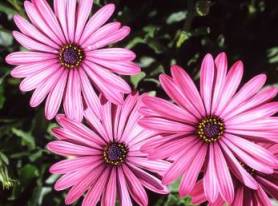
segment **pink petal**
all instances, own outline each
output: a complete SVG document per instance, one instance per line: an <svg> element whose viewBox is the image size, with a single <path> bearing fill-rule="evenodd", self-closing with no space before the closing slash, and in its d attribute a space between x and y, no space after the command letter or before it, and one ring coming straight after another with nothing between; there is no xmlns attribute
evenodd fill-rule
<svg viewBox="0 0 278 206"><path fill-rule="evenodd" d="M245 206L243 205L244 199L244 191L243 187L240 187L236 189L236 192L234 202L233 201L232 206Z"/></svg>
<svg viewBox="0 0 278 206"><path fill-rule="evenodd" d="M119 192L120 200L121 205L128 206L133 206L129 193L127 186L127 182L123 172L121 168L117 168L118 179L117 183L118 181L118 188Z"/></svg>
<svg viewBox="0 0 278 206"><path fill-rule="evenodd" d="M142 180L146 182L154 187L158 190L163 190L164 188L160 180L154 176L143 170L138 167L135 166L135 165L128 163L128 165L131 170L136 176L140 181Z"/></svg>
<svg viewBox="0 0 278 206"><path fill-rule="evenodd" d="M72 172L64 174L62 177L57 180L54 186L54 188L57 192L58 191L64 190L77 184L88 176L92 171L93 167L92 166L90 167L85 167L81 169L83 170L79 170Z"/></svg>
<svg viewBox="0 0 278 206"><path fill-rule="evenodd" d="M185 70L180 67L176 65L175 65L171 67L171 71L173 78L177 85L179 85L180 88L182 92L186 95L193 107L195 106L198 111L199 111L200 115L205 115L205 111L204 104L198 91L194 83L190 77L186 72Z"/></svg>
<svg viewBox="0 0 278 206"><path fill-rule="evenodd" d="M87 157L81 157L74 159L68 159L60 161L52 165L49 170L51 174L61 174L68 173L80 170L80 168L82 168L90 166L97 161L102 161L100 157L96 156L91 156Z"/></svg>
<svg viewBox="0 0 278 206"><path fill-rule="evenodd" d="M29 37L53 48L58 49L59 49L59 45L48 38L48 36L42 33L35 27L31 24L25 19L22 17L18 15L15 15L14 18L14 20L17 26L23 34L27 35Z"/></svg>
<svg viewBox="0 0 278 206"><path fill-rule="evenodd" d="M192 124L194 120L194 116L193 116L185 110L161 98L148 96L145 96L143 99L144 104L150 109L153 110L159 114L159 116L168 118L175 121L190 123ZM144 115L147 116L148 116L148 114Z"/></svg>
<svg viewBox="0 0 278 206"><path fill-rule="evenodd" d="M274 155L272 155L272 153L265 149L261 146L250 141L244 139L238 136L230 135L226 134L228 135L225 135L225 138L232 142L233 144L249 154L250 155L254 157L259 161L271 167L275 167L277 164L278 163Z"/></svg>
<svg viewBox="0 0 278 206"><path fill-rule="evenodd" d="M113 118L112 113L112 107L110 102L108 102L102 106L102 110L101 113L102 111L101 117L102 115L102 122L107 135L108 136L110 141L113 141L114 139L113 127L112 116Z"/></svg>
<svg viewBox="0 0 278 206"><path fill-rule="evenodd" d="M273 206L273 205L270 200L268 196L265 192L260 186L256 192L256 197L257 201L261 204L259 205L268 206Z"/></svg>
<svg viewBox="0 0 278 206"><path fill-rule="evenodd" d="M197 154L201 148L202 144L203 143L199 142L198 143L191 147L183 151L179 157L171 166L164 176L163 175L162 183L167 185L174 181L175 180L177 180L181 174L188 170L194 158Z"/></svg>
<svg viewBox="0 0 278 206"><path fill-rule="evenodd" d="M127 26L123 26L122 28L117 31L113 32L111 35L107 36L99 41L89 46L88 47L89 50L93 50L105 47L105 46L116 43L122 40L127 36L128 36L130 32L130 28Z"/></svg>
<svg viewBox="0 0 278 206"><path fill-rule="evenodd" d="M199 180L190 195L192 198L192 203L198 205L203 203L207 201L206 197L205 197L203 185L203 180L200 180L200 182Z"/></svg>
<svg viewBox="0 0 278 206"><path fill-rule="evenodd" d="M95 206L98 202L99 201L102 194L104 190L106 185L109 178L110 173L110 169L105 169L103 173L101 175L97 180L94 186L91 188L90 189L86 195L82 203L82 206Z"/></svg>
<svg viewBox="0 0 278 206"><path fill-rule="evenodd" d="M153 151L149 156L149 158L154 160L157 159L163 159L171 157L177 153L178 151L182 151L184 147L190 147L188 148L195 146L197 142L196 137L192 137L190 136L184 137L184 136L180 139L174 140L174 139L170 141L163 144L163 142L160 143L162 144L158 146L159 150L156 149L154 153Z"/></svg>
<svg viewBox="0 0 278 206"><path fill-rule="evenodd" d="M45 45L45 44L40 43L25 35L19 32L15 31L13 33L14 38L24 47L30 50L40 51L44 52L57 54L58 53L57 50L54 49L50 47Z"/></svg>
<svg viewBox="0 0 278 206"><path fill-rule="evenodd" d="M114 129L115 137L118 139L122 138L125 128L127 121L128 123L129 117L132 113L135 107L137 100L138 95L129 95L125 100L120 108L119 106L119 112L117 115L117 124L115 119L115 125L117 125Z"/></svg>
<svg viewBox="0 0 278 206"><path fill-rule="evenodd" d="M217 199L219 195L219 182L217 177L216 174L217 169L216 168L216 160L214 148L212 143L209 146L209 151L208 164L204 177L203 185L204 189L205 196L206 196L209 202L215 202Z"/></svg>
<svg viewBox="0 0 278 206"><path fill-rule="evenodd" d="M77 22L75 34L75 42L79 42L80 38L82 34L86 23L88 19L93 6L93 0L82 0L84 1L79 1L77 15Z"/></svg>
<svg viewBox="0 0 278 206"><path fill-rule="evenodd" d="M129 49L121 48L106 48L104 49L94 50L87 53L87 57L88 56L92 57L92 59L98 59L110 61L132 61L136 58L136 54L130 50Z"/></svg>
<svg viewBox="0 0 278 206"><path fill-rule="evenodd" d="M54 13L47 2L45 1L47 0L37 0L35 1L34 2L34 6L35 4L37 10L39 11L41 16L45 21L45 22L60 40L63 44L64 43L66 42L62 31L60 26ZM72 19L69 19L69 22L71 22L71 24L75 24L74 23L75 18L72 22ZM73 13L73 11L71 11L68 13Z"/></svg>
<svg viewBox="0 0 278 206"><path fill-rule="evenodd" d="M56 154L64 156L68 156L72 155L75 156L79 156L96 155L101 153L96 150L85 146L78 145L64 141L53 141L49 143L48 142L47 149Z"/></svg>
<svg viewBox="0 0 278 206"><path fill-rule="evenodd" d="M278 199L278 185L271 181L271 177L270 175L270 180L268 180L265 178L261 177L258 175L257 174L256 179L260 184L261 184L263 189L272 197L276 199Z"/></svg>
<svg viewBox="0 0 278 206"><path fill-rule="evenodd" d="M89 51L92 50L87 47L95 43L109 36L120 29L121 27L121 23L119 22L110 22L112 23L108 23L101 27L93 33L83 45L86 51L87 52L91 52Z"/></svg>
<svg viewBox="0 0 278 206"><path fill-rule="evenodd" d="M58 37L52 30L45 21L35 6L31 2L27 1L25 1L24 4L25 10L28 16L32 23L33 24L41 31L47 36L54 42L59 45L60 45L63 43Z"/></svg>
<svg viewBox="0 0 278 206"><path fill-rule="evenodd" d="M258 187L258 185L255 179L246 171L235 157L234 155L226 145L221 141L220 140L221 147L226 156L228 163L229 166L234 175L244 184L248 187L252 189L257 189Z"/></svg>
<svg viewBox="0 0 278 206"><path fill-rule="evenodd" d="M65 96L63 104L63 107L66 115L70 118L77 121L81 121L83 117L83 103L81 93L81 82L80 77L77 70L75 68L74 70L70 70L69 73L67 84L67 87L65 92Z"/></svg>
<svg viewBox="0 0 278 206"><path fill-rule="evenodd" d="M117 191L117 173L116 169L112 169L111 171L107 185L105 189L104 196L104 205L110 206L114 206L116 201Z"/></svg>
<svg viewBox="0 0 278 206"><path fill-rule="evenodd" d="M148 204L148 198L146 192L144 188L137 177L134 174L126 165L123 165L122 168L128 183L128 189L131 195L136 202L137 203L141 206L147 206Z"/></svg>
<svg viewBox="0 0 278 206"><path fill-rule="evenodd" d="M30 91L36 88L40 85L42 84L48 79L55 73L59 71L60 69L58 64L54 64L54 65L46 69L39 73L32 75L34 76L29 76L22 81L19 87L21 91Z"/></svg>
<svg viewBox="0 0 278 206"><path fill-rule="evenodd" d="M101 137L106 141L108 142L109 141L109 137L107 135L102 123L99 118L98 116L89 109L87 109L86 111L85 109L84 116L88 122L91 127L92 128L98 133L100 137Z"/></svg>
<svg viewBox="0 0 278 206"><path fill-rule="evenodd" d="M178 122L173 121L157 117L145 117L144 119L140 120L140 125L146 128L151 129L157 131L161 133L177 133L177 132L189 134L194 132L194 127L189 125Z"/></svg>
<svg viewBox="0 0 278 206"><path fill-rule="evenodd" d="M95 141L91 138L86 136L80 136L72 131L67 129L61 128L53 128L51 132L51 134L57 138L57 139L62 140L68 141L89 147L100 150L103 150L103 145L99 145L97 141Z"/></svg>
<svg viewBox="0 0 278 206"><path fill-rule="evenodd" d="M175 101L176 103L184 108L193 115L198 118L201 118L201 116L197 109L191 105L189 100L182 92L169 76L165 75L166 74L162 74L159 76L160 82L162 87L169 97Z"/></svg>
<svg viewBox="0 0 278 206"><path fill-rule="evenodd" d="M254 169L263 173L270 174L274 173L273 172L273 168L270 167L261 162L257 159L244 151L238 147L234 145L231 141L226 138L223 138L223 142L234 152L239 159L241 161L245 164Z"/></svg>
<svg viewBox="0 0 278 206"><path fill-rule="evenodd" d="M93 112L95 112L97 116L100 116L100 109L101 107L99 98L96 93L96 92L93 87L90 81L85 72L81 67L79 70L79 73L81 81L82 93L86 103L89 108L93 110Z"/></svg>
<svg viewBox="0 0 278 206"><path fill-rule="evenodd" d="M36 63L33 63L21 65L16 67L11 71L11 75L15 78L24 78L28 76L31 76L37 74L41 72L47 68L51 67L55 64L57 64L57 60L53 60L48 60Z"/></svg>
<svg viewBox="0 0 278 206"><path fill-rule="evenodd" d="M236 92L240 84L243 74L243 63L240 61L236 61L238 62L234 63L227 75L225 82L225 85L223 89L224 92L222 94L219 102L218 103L217 109L215 113L216 115L220 115L224 109L230 101L233 96Z"/></svg>
<svg viewBox="0 0 278 206"><path fill-rule="evenodd" d="M98 65L93 63L87 62L90 67L94 72L98 74L98 76L105 77L104 81L123 93L129 93L131 92L131 88L130 87L126 82L126 81L122 79L122 78L115 74Z"/></svg>
<svg viewBox="0 0 278 206"><path fill-rule="evenodd" d="M212 112L213 114L216 110L219 102L222 95L222 93L225 83L227 71L227 57L225 53L223 52L217 56L215 60L216 76L215 82L216 82L213 95L212 104Z"/></svg>
<svg viewBox="0 0 278 206"><path fill-rule="evenodd" d="M130 162L138 167L148 170L152 171L159 174L159 175L163 175L168 168L170 167L170 163L166 161L162 160L151 160L147 158L143 157L129 157L128 160Z"/></svg>
<svg viewBox="0 0 278 206"><path fill-rule="evenodd" d="M32 107L36 107L40 104L42 103L42 102L53 88L54 88L57 81L60 77L64 70L60 69L59 70L50 76L42 83L37 87L32 96L30 102L30 106Z"/></svg>
<svg viewBox="0 0 278 206"><path fill-rule="evenodd" d="M86 25L81 37L79 44L80 43L82 46L88 38L99 28L110 18L113 13L115 9L115 8L114 4L107 4L99 10L91 17Z"/></svg>
<svg viewBox="0 0 278 206"><path fill-rule="evenodd" d="M256 120L261 119L275 115L278 111L278 102L271 102L261 105L261 106L248 111L241 114L233 117L225 121L225 122L227 125L232 124L240 124Z"/></svg>
<svg viewBox="0 0 278 206"><path fill-rule="evenodd" d="M103 78L99 77L95 72L93 72L91 68L86 65L83 65L83 69L85 70L87 74L91 79L97 86L101 92L102 93L103 93L106 98L110 101L115 104L122 104L123 100L123 95L117 90L112 87L108 84L103 81Z"/></svg>
<svg viewBox="0 0 278 206"><path fill-rule="evenodd" d="M84 178L77 184L72 187L67 195L65 199L65 202L67 205L72 204L80 198L86 191L91 189L96 184L97 184L96 182L100 181L100 175L101 177L105 174L107 174L107 173L103 166L101 166L94 168L88 175L88 176ZM85 196L88 196L88 192L87 195ZM85 198L86 200L86 197Z"/></svg>
<svg viewBox="0 0 278 206"><path fill-rule="evenodd" d="M210 114L211 112L211 107L213 94L214 76L215 71L213 57L210 55L212 54L207 54L204 58L201 66L200 77L200 92L205 105L205 107L207 114Z"/></svg>
<svg viewBox="0 0 278 206"><path fill-rule="evenodd" d="M76 14L77 0L71 0L67 2L66 15L67 13L67 21L69 22L67 26L68 26L68 33L70 42L74 42L75 36L75 28L76 16L77 16ZM78 23L78 20L77 21Z"/></svg>
<svg viewBox="0 0 278 206"><path fill-rule="evenodd" d="M68 72L69 71L65 70L60 78L57 82L56 86L50 92L47 98L45 106L45 115L48 120L50 120L54 118L58 112L61 105L62 99L64 95L64 92L66 84L68 73Z"/></svg>
<svg viewBox="0 0 278 206"><path fill-rule="evenodd" d="M226 114L225 119L229 119L234 117L241 113L251 109L264 103L271 100L277 95L278 91L278 89L275 87L269 87L262 89L260 92L249 100L245 102L239 106L237 104L237 107L233 110L230 113Z"/></svg>
<svg viewBox="0 0 278 206"><path fill-rule="evenodd" d="M136 63L125 61L108 61L94 58L90 57L88 57L88 61L89 60L106 68L107 69L111 70L111 71L121 75L135 75L139 73L140 73L141 69Z"/></svg>
<svg viewBox="0 0 278 206"><path fill-rule="evenodd" d="M234 198L234 187L233 182L229 169L227 165L226 160L222 152L220 147L219 147L218 143L215 143L214 146L216 174L218 179L219 187L219 191L223 199L230 204L233 202Z"/></svg>
<svg viewBox="0 0 278 206"><path fill-rule="evenodd" d="M59 21L65 37L67 41L68 43L69 41L69 36L67 26L67 10L67 3L70 1L66 0L54 0L54 7L55 13ZM83 2L86 0L81 1Z"/></svg>
<svg viewBox="0 0 278 206"><path fill-rule="evenodd" d="M65 117L64 115L57 115L56 117L56 121L65 129L79 136L81 142L85 143L83 142L85 141L89 144L93 144L94 141L96 144L97 145L103 145L104 143L104 142L101 137L97 135L94 131L90 129L83 124L79 122L75 121ZM91 141L91 143L88 142L87 141ZM81 140L82 139L84 140Z"/></svg>
<svg viewBox="0 0 278 206"><path fill-rule="evenodd" d="M56 58L56 55L48 53L33 52L27 51L22 51L18 52L15 52L11 53L7 56L6 57L6 61L8 64L15 65L27 64L34 63L42 62L48 60L52 60Z"/></svg>
<svg viewBox="0 0 278 206"><path fill-rule="evenodd" d="M262 88L266 81L266 75L262 74L256 76L247 82L238 92L231 100L221 115L221 116L225 117L226 114L228 114L239 105L250 98L254 95Z"/></svg>
<svg viewBox="0 0 278 206"><path fill-rule="evenodd" d="M196 155L188 169L189 170L186 170L182 178L181 183L179 187L179 193L181 197L182 197L189 194L193 191L194 187L195 186L199 175L205 161L207 152L207 148L208 148L206 144L203 144L200 149L198 153Z"/></svg>

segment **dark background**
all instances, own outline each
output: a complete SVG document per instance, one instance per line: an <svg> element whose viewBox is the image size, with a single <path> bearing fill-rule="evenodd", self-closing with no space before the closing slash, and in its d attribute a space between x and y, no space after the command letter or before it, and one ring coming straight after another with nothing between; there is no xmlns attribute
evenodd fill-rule
<svg viewBox="0 0 278 206"><path fill-rule="evenodd" d="M130 48L137 53L137 60L142 67L142 73L129 79L131 84L141 92L149 92L165 97L159 86L158 75L163 72L169 73L169 66L175 63L182 66L197 80L202 57L209 52L215 56L222 51L228 52L229 65L239 59L243 60L245 67L245 81L255 75L261 73L266 73L269 78L267 84L278 86L278 1L248 0L236 1L226 0L212 1L202 0L198 1L190 0L119 0L113 1L95 0L95 10L104 4L114 2L117 6L117 11L113 17L132 28L131 35L119 45ZM11 30L17 30L12 20L13 14L18 13L24 15L22 0L0 0L0 7L0 206L54 206L63 205L64 192L56 192L52 189L53 183L57 177L49 174L48 167L59 159L45 150L45 146L52 138L48 132L56 123L44 120L43 106L32 110L29 106L30 93L22 94L18 88L19 80L13 79L9 74L11 67L4 63L4 58L8 53L21 49L11 36ZM171 186L172 195L161 197L150 193L151 205L163 206L191 205L189 198L178 200L176 183Z"/></svg>

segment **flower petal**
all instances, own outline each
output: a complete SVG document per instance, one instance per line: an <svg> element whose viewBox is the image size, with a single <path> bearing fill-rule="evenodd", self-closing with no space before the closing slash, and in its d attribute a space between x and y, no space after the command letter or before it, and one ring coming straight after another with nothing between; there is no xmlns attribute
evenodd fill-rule
<svg viewBox="0 0 278 206"><path fill-rule="evenodd" d="M223 89L224 92L223 92L219 102L218 103L217 109L215 112L215 114L219 116L222 112L225 107L226 107L228 102L230 102L231 99L236 92L240 84L243 74L243 63L240 61L236 61L238 62L234 63L227 75L225 82L225 85Z"/></svg>
<svg viewBox="0 0 278 206"><path fill-rule="evenodd" d="M25 51L18 51L20 52L15 52L11 53L7 56L6 57L6 61L8 64L15 65L27 64L34 63L43 62L43 61L56 59L56 55L48 53L35 52Z"/></svg>
<svg viewBox="0 0 278 206"><path fill-rule="evenodd" d="M75 68L74 70L70 70L69 73L67 84L67 88L66 88L64 100L63 105L64 110L66 115L70 118L77 121L81 121L83 117L83 103L81 93L81 86L80 77L77 70ZM73 100L74 98L74 102Z"/></svg>
<svg viewBox="0 0 278 206"><path fill-rule="evenodd" d="M79 43L82 45L84 45L84 44L89 37L99 28L111 17L115 9L115 5L113 4L107 4L96 12L89 20L86 25L84 30L81 36Z"/></svg>
<svg viewBox="0 0 278 206"><path fill-rule="evenodd" d="M84 30L85 26L85 25L88 19L93 6L93 0L81 0L83 1L79 1L77 15L77 21L75 35L75 42L79 42L81 36Z"/></svg>
<svg viewBox="0 0 278 206"><path fill-rule="evenodd" d="M54 88L53 89L49 94L46 101L45 108L45 115L48 120L50 120L54 118L58 112L61 105L62 99L64 95L64 92L67 80L68 72L69 71L65 70Z"/></svg>
<svg viewBox="0 0 278 206"><path fill-rule="evenodd" d="M212 56L210 55L212 54L207 54L204 58L201 66L200 77L200 93L204 102L207 114L210 114L211 112L211 107L213 95L214 76L215 70L214 65L214 61Z"/></svg>
<svg viewBox="0 0 278 206"><path fill-rule="evenodd" d="M48 36L42 33L35 27L32 24L22 17L18 15L15 15L14 17L14 21L15 23L22 33L33 39L38 41L41 43L49 46L56 49L59 49L59 45L52 40L48 38Z"/></svg>
<svg viewBox="0 0 278 206"><path fill-rule="evenodd" d="M180 67L176 65L175 65L171 67L171 71L174 81L178 84L180 88L190 101L190 102L194 108L194 105L199 112L203 117L205 115L205 111L204 104L198 91L194 83L190 77L186 72L185 70Z"/></svg>
<svg viewBox="0 0 278 206"><path fill-rule="evenodd" d="M133 206L130 196L129 192L128 191L126 177L125 177L123 172L121 168L117 168L118 179L117 183L118 181L118 188L119 192L120 200L121 205L126 206Z"/></svg>
<svg viewBox="0 0 278 206"><path fill-rule="evenodd" d="M97 59L109 61L132 61L136 58L136 54L130 50L129 49L121 48L106 48L104 49L94 50L87 53L87 57L88 56L92 57L92 59Z"/></svg>

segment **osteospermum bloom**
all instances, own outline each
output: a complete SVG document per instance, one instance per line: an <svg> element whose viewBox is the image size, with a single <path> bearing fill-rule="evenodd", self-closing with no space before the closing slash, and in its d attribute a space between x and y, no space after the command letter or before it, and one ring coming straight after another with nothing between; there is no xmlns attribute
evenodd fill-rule
<svg viewBox="0 0 278 206"><path fill-rule="evenodd" d="M245 165L243 165L248 173L252 176L252 181L256 182L257 186L256 190L248 188L243 184L235 179L235 198L231 205L232 206L247 206L252 205L273 206L269 197L273 198L278 200L278 170L276 169L273 174L269 175L264 174L254 170L250 168ZM204 194L203 185L202 181L199 181L194 189L190 195L192 196L192 200L193 204L200 204L206 202L206 198ZM278 158L278 144L272 145L264 146ZM225 202L219 197L215 203L209 204L211 206L224 206Z"/></svg>
<svg viewBox="0 0 278 206"><path fill-rule="evenodd" d="M141 110L145 117L139 122L142 126L157 132L160 136L152 138L142 147L143 151L150 153L150 158L168 158L175 161L163 177L163 183L168 184L182 176L179 192L181 196L189 194L193 189L200 174L203 178L203 186L206 197L210 202L215 202L220 195L228 204L234 201L234 185L231 176L231 172L241 177L243 184L250 188L257 189L257 185L248 173L240 163L244 164L262 173L272 174L277 162L274 156L268 151L252 141L270 141L278 142L277 129L277 118L272 116L278 111L278 102L270 102L277 95L277 88L273 87L262 88L266 81L266 76L262 74L256 76L239 88L243 73L243 65L241 61L236 61L228 72L226 54L220 53L215 60L210 54L206 55L201 65L200 80L200 93L197 89L193 81L183 69L176 65L171 68L172 77L162 74L160 80L162 87L175 103L170 102L157 97L145 97L143 101L145 105Z"/></svg>
<svg viewBox="0 0 278 206"><path fill-rule="evenodd" d="M102 205L114 205L117 198L123 206L133 206L131 198L139 205L144 206L148 205L148 197L145 188L155 192L164 194L168 192L167 188L161 182L159 178L170 164L165 161L155 161L147 159L147 154L141 152L139 147L149 138L154 135L153 132L144 129L138 125L138 120L141 116L138 110L140 106L141 98L137 95L129 95L122 106L111 105L111 103L104 104L101 108L101 118L99 118L90 110L86 110L84 116L88 123L89 127L76 121L68 119L64 116L57 115L57 120L61 127L53 129L53 135L59 139L49 143L47 147L50 151L63 156L70 157L55 164L50 168L50 172L56 174L64 174L56 183L55 190L63 190L71 187L65 199L65 204L71 204L85 194L82 206L89 206L96 205L100 200Z"/></svg>
<svg viewBox="0 0 278 206"><path fill-rule="evenodd" d="M64 111L68 117L77 120L81 120L83 116L83 108L89 106L98 114L99 102L98 95L96 89L110 101L119 104L123 102L123 94L131 92L130 86L120 77L116 74L127 75L133 75L140 72L140 68L133 62L135 55L132 51L122 48L103 48L125 38L130 33L130 28L126 26L122 26L119 22L106 23L113 13L115 8L114 4L109 4L101 8L91 17L89 17L93 4L93 0L54 0L54 12L45 0L24 1L25 10L29 18L30 22L19 15L15 15L14 20L17 26L21 32L14 31L13 35L18 42L29 51L13 52L6 57L7 63L18 66L12 70L11 75L16 78L24 78L20 85L22 91L28 91L35 90L30 101L31 107L36 107L46 99L45 114L47 119L52 119L57 113L63 100L63 105Z"/></svg>

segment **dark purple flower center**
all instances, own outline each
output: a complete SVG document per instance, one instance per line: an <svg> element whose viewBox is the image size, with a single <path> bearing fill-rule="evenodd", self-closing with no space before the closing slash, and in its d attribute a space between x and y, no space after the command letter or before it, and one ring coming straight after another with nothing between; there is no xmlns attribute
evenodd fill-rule
<svg viewBox="0 0 278 206"><path fill-rule="evenodd" d="M217 141L223 135L224 131L224 124L222 120L220 118L216 117L206 117L200 121L197 128L197 134L203 141L207 143L211 143Z"/></svg>
<svg viewBox="0 0 278 206"><path fill-rule="evenodd" d="M84 58L84 53L82 49L78 46L71 44L67 44L69 45L66 45L60 49L59 57L61 65L67 68L74 68L79 67Z"/></svg>
<svg viewBox="0 0 278 206"><path fill-rule="evenodd" d="M113 166L117 166L122 164L125 160L128 152L128 150L125 144L121 143L114 142L110 142L104 149L104 154L103 152L104 161L108 164Z"/></svg>

